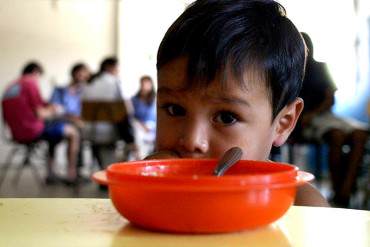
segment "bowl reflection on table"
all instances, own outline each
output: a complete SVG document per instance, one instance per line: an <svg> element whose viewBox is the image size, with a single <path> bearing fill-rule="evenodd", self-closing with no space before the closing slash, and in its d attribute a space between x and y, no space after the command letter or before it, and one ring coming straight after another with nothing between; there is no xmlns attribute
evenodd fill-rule
<svg viewBox="0 0 370 247"><path fill-rule="evenodd" d="M288 237L280 227L280 226L273 224L250 231L246 231L216 235L213 234L209 235L201 234L203 235L197 235L183 234L174 236L173 234L155 232L143 230L132 225L128 224L123 227L120 231L115 234L112 240L111 247L126 246L124 247L137 246L178 246L187 247L185 246L193 247L200 246L198 247L210 246L214 247L223 246L241 247L252 246L275 247L289 247L293 246Z"/></svg>
<svg viewBox="0 0 370 247"><path fill-rule="evenodd" d="M297 186L311 179L313 175L299 171L297 167L280 163L241 160L235 165L222 177L211 176L217 160L181 159L173 159L171 160L159 160L141 161L113 164L106 171L110 197L118 212L135 225L149 229L169 232L190 233L212 233L236 231L260 227L275 221L285 213L294 201Z"/></svg>

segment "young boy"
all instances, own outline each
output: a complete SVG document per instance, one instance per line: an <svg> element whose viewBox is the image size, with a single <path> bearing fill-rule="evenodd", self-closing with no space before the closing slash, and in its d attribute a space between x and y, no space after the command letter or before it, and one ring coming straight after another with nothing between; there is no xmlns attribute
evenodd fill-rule
<svg viewBox="0 0 370 247"><path fill-rule="evenodd" d="M280 146L285 142L294 127L303 107L303 100L297 97L301 87L305 64L306 50L304 42L299 32L290 20L286 17L284 8L279 4L271 0L198 0L188 8L171 26L160 44L157 60L158 80L156 153L147 158L218 158L231 147L238 146L243 149L243 159L258 160L267 160L272 146ZM326 200L309 183L298 189L296 205L328 206Z"/></svg>

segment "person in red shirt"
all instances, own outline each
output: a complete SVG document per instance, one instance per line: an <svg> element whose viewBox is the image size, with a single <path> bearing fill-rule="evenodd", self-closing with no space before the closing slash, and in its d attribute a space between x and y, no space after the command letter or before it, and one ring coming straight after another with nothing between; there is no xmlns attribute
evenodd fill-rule
<svg viewBox="0 0 370 247"><path fill-rule="evenodd" d="M13 139L18 142L25 144L39 140L46 140L49 144L49 157L47 171L46 184L55 183L58 179L53 170L54 152L55 145L63 139L68 139L68 165L67 178L62 180L69 184L77 184L76 160L79 147L80 136L78 131L74 125L53 119L62 113L62 109L56 105L45 103L41 97L38 86L38 82L43 72L42 66L34 62L27 64L24 68L21 76L7 87L2 99L3 115L5 123L9 126Z"/></svg>

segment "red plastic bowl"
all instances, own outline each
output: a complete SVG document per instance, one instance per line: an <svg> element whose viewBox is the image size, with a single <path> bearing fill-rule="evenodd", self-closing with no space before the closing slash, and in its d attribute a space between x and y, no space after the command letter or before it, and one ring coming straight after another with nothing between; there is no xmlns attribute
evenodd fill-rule
<svg viewBox="0 0 370 247"><path fill-rule="evenodd" d="M294 202L297 186L313 179L312 174L300 171L294 166L281 163L241 160L221 177L212 176L212 172L216 164L217 160L181 159L173 159L171 160L151 160L113 164L105 171L95 173L92 178L99 183L108 184L110 197L118 212L135 225L153 230L188 233L211 233L237 231L263 226L273 222L282 216Z"/></svg>

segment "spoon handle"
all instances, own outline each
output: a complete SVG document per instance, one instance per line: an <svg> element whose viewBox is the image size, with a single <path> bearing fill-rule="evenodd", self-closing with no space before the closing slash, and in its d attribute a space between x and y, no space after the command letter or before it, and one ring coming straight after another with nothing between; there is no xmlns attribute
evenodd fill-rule
<svg viewBox="0 0 370 247"><path fill-rule="evenodd" d="M240 147L233 147L226 151L225 153L219 161L215 169L214 170L214 175L218 176L222 176L229 168L241 159L243 153Z"/></svg>

